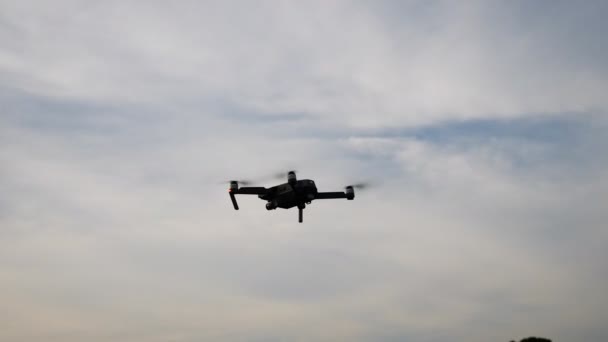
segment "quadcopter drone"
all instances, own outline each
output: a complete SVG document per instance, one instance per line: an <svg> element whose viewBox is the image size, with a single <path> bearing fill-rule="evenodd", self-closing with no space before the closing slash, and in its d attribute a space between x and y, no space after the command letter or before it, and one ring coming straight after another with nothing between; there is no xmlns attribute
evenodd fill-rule
<svg viewBox="0 0 608 342"><path fill-rule="evenodd" d="M314 200L321 199L342 199L353 200L355 197L354 189L366 187L364 184L351 185L346 187L344 192L318 192L314 180L306 179L298 180L294 171L287 172L287 183L282 184L268 188L262 187L239 187L239 181L234 180L230 181L229 195L235 210L239 210L235 195L257 195L261 199L267 201L266 206L266 210L274 210L278 208L288 209L297 206L299 211L299 222L303 223L303 209ZM241 181L242 184L249 184L245 181Z"/></svg>

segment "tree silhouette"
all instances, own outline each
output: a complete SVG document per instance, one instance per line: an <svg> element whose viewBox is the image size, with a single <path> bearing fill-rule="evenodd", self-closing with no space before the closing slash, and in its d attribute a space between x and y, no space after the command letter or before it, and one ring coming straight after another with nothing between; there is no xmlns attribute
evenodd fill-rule
<svg viewBox="0 0 608 342"><path fill-rule="evenodd" d="M529 337L524 339L523 339L519 342L553 342L549 339L548 339L540 337ZM511 341L514 342L516 341Z"/></svg>

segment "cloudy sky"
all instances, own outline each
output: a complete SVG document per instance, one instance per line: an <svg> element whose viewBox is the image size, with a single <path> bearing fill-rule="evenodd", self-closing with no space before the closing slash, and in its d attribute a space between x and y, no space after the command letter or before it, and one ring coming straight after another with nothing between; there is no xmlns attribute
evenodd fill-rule
<svg viewBox="0 0 608 342"><path fill-rule="evenodd" d="M608 341L608 278L607 181L608 153L608 1L564 1L455 2L419 1L331 1L204 2L196 1L0 1L0 341L339 341L507 341L534 335L561 341ZM259 178L263 187L272 185L265 176L293 168L298 169L300 178L313 178L322 191L338 191L351 182L372 181L376 186L351 201L316 201L305 210L305 224L297 224L297 210L267 211L256 197L240 198L241 211L233 211L222 179Z"/></svg>

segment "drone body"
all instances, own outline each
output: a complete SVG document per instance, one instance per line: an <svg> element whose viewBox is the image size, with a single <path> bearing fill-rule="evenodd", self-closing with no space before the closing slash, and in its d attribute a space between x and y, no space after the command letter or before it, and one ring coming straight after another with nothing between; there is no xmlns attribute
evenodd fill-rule
<svg viewBox="0 0 608 342"><path fill-rule="evenodd" d="M344 192L319 192L313 180L305 179L301 180L297 180L294 170L287 173L287 182L270 188L258 187L239 187L238 181L230 181L229 194L235 210L239 209L235 196L236 194L257 195L261 199L267 201L266 206L266 210L273 210L277 208L289 209L297 206L299 210L299 223L303 222L303 209L314 200L319 199L339 199L344 198L348 200L353 200L355 196L353 186L347 186Z"/></svg>

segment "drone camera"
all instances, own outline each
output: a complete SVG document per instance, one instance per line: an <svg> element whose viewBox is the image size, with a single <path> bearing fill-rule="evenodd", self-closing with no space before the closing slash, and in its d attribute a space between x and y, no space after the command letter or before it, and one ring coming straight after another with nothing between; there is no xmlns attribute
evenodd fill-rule
<svg viewBox="0 0 608 342"><path fill-rule="evenodd" d="M266 209L268 210L272 210L276 209L278 205L276 201L271 201L266 204Z"/></svg>

